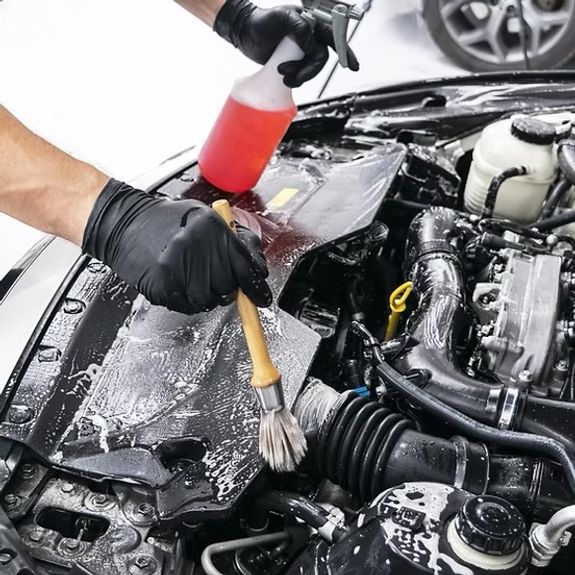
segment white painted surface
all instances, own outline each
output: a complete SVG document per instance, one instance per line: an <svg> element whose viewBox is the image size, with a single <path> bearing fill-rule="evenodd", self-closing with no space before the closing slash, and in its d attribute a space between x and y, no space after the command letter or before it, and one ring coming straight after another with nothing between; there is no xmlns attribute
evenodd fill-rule
<svg viewBox="0 0 575 575"><path fill-rule="evenodd" d="M98 166L117 178L128 180L155 167L166 158L201 141L211 126L235 78L258 68L171 0L2 0L0 4L0 101L35 131L63 149ZM415 9L417 1L392 2L374 0L371 12L366 16L353 40L362 68L358 74L340 70L335 74L325 95L336 95L366 86L448 74L458 71L444 59L418 24ZM0 278L41 235L37 232L0 214ZM318 78L296 91L295 98L298 103L315 100L329 72L328 67ZM261 7L283 4L284 0L259 0Z"/></svg>

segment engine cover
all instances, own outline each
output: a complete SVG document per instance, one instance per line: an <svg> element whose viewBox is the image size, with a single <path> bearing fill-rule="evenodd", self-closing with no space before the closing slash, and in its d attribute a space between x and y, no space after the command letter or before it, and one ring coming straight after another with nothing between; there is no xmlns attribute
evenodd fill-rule
<svg viewBox="0 0 575 575"><path fill-rule="evenodd" d="M80 260L21 361L8 388L12 393L0 423L0 436L24 443L37 455L54 466L89 477L141 483L153 489L160 520L169 521L185 515L188 519L225 517L265 465L258 453L259 408L249 384L252 367L234 306L191 317L152 306L97 261ZM270 271L269 281L277 301L300 258L367 229L375 218L405 157L405 146L391 143L344 162L279 159L267 172L256 191L235 197L236 218L261 233ZM260 312L271 354L282 374L286 399L290 407L304 382L321 337L278 307ZM159 190L170 196L194 197L210 204L222 194L199 178L193 167Z"/></svg>
<svg viewBox="0 0 575 575"><path fill-rule="evenodd" d="M496 374L502 382L525 386L532 384L538 385L543 383L556 356L557 324L560 302L561 257L543 254L531 255L507 248L502 254L503 262L496 263L493 270L493 281L477 284L473 294L473 302L482 326L479 348L483 353L487 369Z"/></svg>

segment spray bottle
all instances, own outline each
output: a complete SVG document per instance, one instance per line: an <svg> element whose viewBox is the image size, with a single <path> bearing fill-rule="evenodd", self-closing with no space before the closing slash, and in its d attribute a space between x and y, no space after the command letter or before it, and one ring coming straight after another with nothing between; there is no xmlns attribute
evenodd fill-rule
<svg viewBox="0 0 575 575"><path fill-rule="evenodd" d="M276 68L284 62L302 60L304 53L294 41L287 36L281 42L265 66L256 74L237 80L199 156L199 165L202 176L216 187L227 192L240 193L250 190L257 184L269 161L288 129L297 112L290 89L283 82L283 78ZM330 23L333 29L334 41L340 65L348 68L347 51L347 32L350 19L361 20L363 13L347 0L304 0L305 9L302 15L313 25L319 20Z"/></svg>

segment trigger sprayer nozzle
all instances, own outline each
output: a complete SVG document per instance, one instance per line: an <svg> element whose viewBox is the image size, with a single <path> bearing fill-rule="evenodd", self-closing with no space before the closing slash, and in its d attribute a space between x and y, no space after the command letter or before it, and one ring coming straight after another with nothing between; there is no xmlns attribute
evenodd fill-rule
<svg viewBox="0 0 575 575"><path fill-rule="evenodd" d="M303 0L304 12L304 16L313 21L321 20L332 25L335 49L338 55L340 65L345 68L349 68L348 51L348 31L350 20L360 21L365 13L355 4L348 0Z"/></svg>

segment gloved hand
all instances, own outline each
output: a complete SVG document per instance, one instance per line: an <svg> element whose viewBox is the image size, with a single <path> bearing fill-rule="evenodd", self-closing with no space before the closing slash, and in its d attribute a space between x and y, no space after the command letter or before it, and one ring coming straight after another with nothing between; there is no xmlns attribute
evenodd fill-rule
<svg viewBox="0 0 575 575"><path fill-rule="evenodd" d="M216 16L213 29L223 38L231 43L249 58L260 64L266 63L285 36L290 36L306 54L302 60L284 63L277 68L284 77L284 83L290 87L297 87L316 76L328 61L328 46L334 48L332 29L328 23L318 22L314 27L301 16L301 8L294 6L288 6L266 9L259 8L247 0L227 0ZM359 63L352 50L348 49L350 70L359 71Z"/></svg>
<svg viewBox="0 0 575 575"><path fill-rule="evenodd" d="M220 217L210 208L201 202L193 200L174 201L164 197L156 197L118 181L110 180L98 197L90 214L84 233L82 249L86 253L104 262L122 279L142 293L151 303L164 306L171 310L191 314L210 310L217 306L229 303L229 295L239 288L258 306L265 307L272 303L272 294L265 280L268 272L258 236L242 226L238 226L238 236L234 235Z"/></svg>

